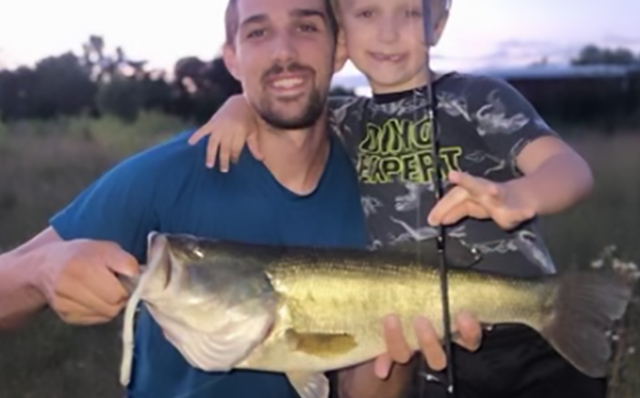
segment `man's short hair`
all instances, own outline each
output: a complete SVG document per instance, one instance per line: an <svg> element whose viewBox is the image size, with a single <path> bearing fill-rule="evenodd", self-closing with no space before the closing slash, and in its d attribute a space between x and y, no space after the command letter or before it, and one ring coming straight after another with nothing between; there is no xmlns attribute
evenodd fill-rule
<svg viewBox="0 0 640 398"><path fill-rule="evenodd" d="M239 0L229 0L228 3L225 14L225 25L226 45L232 45L239 28L239 18L237 6ZM327 14L329 29L334 39L334 43L337 39L338 31L338 24L332 7L329 0L324 0L325 7Z"/></svg>

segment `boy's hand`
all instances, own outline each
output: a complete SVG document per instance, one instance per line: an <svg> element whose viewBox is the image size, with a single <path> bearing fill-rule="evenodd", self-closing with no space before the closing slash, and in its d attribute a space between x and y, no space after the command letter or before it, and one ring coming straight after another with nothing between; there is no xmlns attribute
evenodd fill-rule
<svg viewBox="0 0 640 398"><path fill-rule="evenodd" d="M252 114L245 100L241 95L230 97L221 108L212 116L210 120L198 129L188 140L189 144L193 145L206 136L210 136L207 146L206 159L206 167L213 168L219 155L219 167L222 172L228 172L231 161L237 162L245 142L257 160L262 160L263 156L259 149L255 126L252 120Z"/></svg>
<svg viewBox="0 0 640 398"><path fill-rule="evenodd" d="M456 186L447 193L434 207L428 217L428 222L432 225L447 225L452 224L467 216L479 219L491 218L503 229L512 229L521 223L534 217L536 213L533 203L522 195L508 183L497 183L481 178L472 176L466 173L452 171L449 175L449 180Z"/></svg>
<svg viewBox="0 0 640 398"><path fill-rule="evenodd" d="M393 363L406 364L414 354L405 339L400 321L397 315L391 314L383 318L384 336L388 351L376 358L373 365L375 374L378 378L385 379L389 374ZM446 355L444 349L433 325L429 320L423 317L419 317L414 320L414 328L421 352L424 356L430 368L437 371L443 370L447 366ZM454 338L454 342L471 352L475 351L480 347L482 336L482 326L473 314L462 312L453 316L454 322L453 332L458 336Z"/></svg>

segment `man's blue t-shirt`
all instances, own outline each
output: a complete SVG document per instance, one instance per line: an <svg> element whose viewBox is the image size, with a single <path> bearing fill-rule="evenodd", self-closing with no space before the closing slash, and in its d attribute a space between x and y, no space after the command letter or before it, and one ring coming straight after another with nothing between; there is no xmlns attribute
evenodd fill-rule
<svg viewBox="0 0 640 398"><path fill-rule="evenodd" d="M87 188L67 207L51 219L51 225L63 239L85 238L114 241L144 264L146 260L146 238L150 231L193 234L198 236L267 244L363 247L367 244L355 172L338 140L332 138L329 158L317 189L311 194L303 196L297 195L280 185L270 172L245 149L238 163L227 174L204 166L206 142L190 147L186 138L193 132L187 131L170 140L123 161ZM230 398L239 397L284 398L297 396L283 375L259 372L235 370L228 374L208 373L192 368L164 337L156 324L142 305L137 317L133 372L128 395L133 398Z"/></svg>

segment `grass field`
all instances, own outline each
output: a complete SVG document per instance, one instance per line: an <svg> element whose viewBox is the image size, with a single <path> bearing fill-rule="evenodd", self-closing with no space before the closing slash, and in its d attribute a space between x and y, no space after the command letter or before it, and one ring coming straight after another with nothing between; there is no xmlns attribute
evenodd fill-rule
<svg viewBox="0 0 640 398"><path fill-rule="evenodd" d="M174 134L186 126L177 120L164 116L149 114L130 126L108 118L96 121L77 119L52 123L24 123L10 126L0 125L0 248L8 249L30 237L47 225L47 219L76 195L82 189L121 158ZM589 267L606 246L616 245L618 256L625 260L640 263L640 155L640 131L622 133L608 139L592 132L572 131L570 143L591 163L596 180L596 189L589 199L570 211L544 220L546 239L559 267L563 269ZM0 334L0 398L111 398L121 396L117 380L120 354L118 321L106 326L79 328L65 326L49 313L45 313L23 330ZM640 322L637 304L625 321L612 367L611 398L630 398L640 396L640 382L637 376L640 372L639 340Z"/></svg>

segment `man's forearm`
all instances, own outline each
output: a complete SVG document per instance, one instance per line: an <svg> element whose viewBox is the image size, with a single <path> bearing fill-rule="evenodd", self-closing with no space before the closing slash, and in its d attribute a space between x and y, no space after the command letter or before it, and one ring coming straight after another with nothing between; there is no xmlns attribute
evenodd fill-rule
<svg viewBox="0 0 640 398"><path fill-rule="evenodd" d="M537 215L547 215L560 212L570 207L588 195L593 187L593 178L589 166L579 155L572 153L562 153L550 158L536 170L521 178L507 182L532 205Z"/></svg>
<svg viewBox="0 0 640 398"><path fill-rule="evenodd" d="M0 329L14 328L20 326L32 315L46 306L46 301L34 284L34 267L38 265L33 257L34 253L15 250L0 255Z"/></svg>

